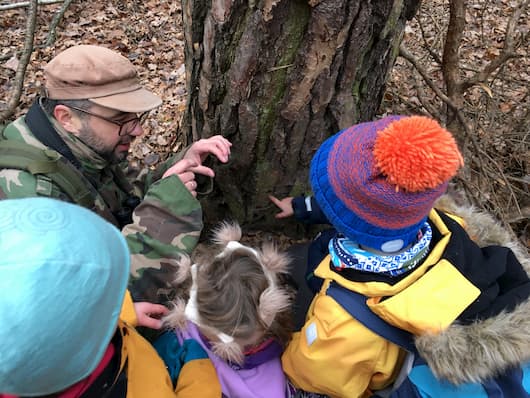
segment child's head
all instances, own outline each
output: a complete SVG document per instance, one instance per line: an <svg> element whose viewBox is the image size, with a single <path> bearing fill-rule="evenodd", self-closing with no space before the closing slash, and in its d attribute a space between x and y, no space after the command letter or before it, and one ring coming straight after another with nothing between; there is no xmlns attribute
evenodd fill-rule
<svg viewBox="0 0 530 398"><path fill-rule="evenodd" d="M285 272L288 264L287 258L270 246L257 250L240 244L241 231L238 225L224 223L215 233L214 241L218 244L220 249L210 257L203 256L197 263L191 266L192 283L188 303L177 305L170 317L174 326L182 326L182 320L186 319L195 323L212 345L214 352L223 358L235 362L241 362L245 351L258 344L268 337L274 338L281 343L286 343L289 336L289 322L290 296L288 291L283 287L278 279L278 273Z"/></svg>
<svg viewBox="0 0 530 398"><path fill-rule="evenodd" d="M0 324L0 393L27 396L46 395L61 391L88 376L100 362L115 331L128 280L129 254L126 243L117 229L89 210L70 204L47 198L30 198L0 201Z"/></svg>
<svg viewBox="0 0 530 398"><path fill-rule="evenodd" d="M389 116L379 120L355 125L336 134L322 144L312 159L310 177L314 195L322 210L333 225L348 238L366 247L385 252L396 252L413 243L436 199L445 192L448 182L456 173L463 161L453 136L435 121L426 117L418 116L407 117L399 116Z"/></svg>

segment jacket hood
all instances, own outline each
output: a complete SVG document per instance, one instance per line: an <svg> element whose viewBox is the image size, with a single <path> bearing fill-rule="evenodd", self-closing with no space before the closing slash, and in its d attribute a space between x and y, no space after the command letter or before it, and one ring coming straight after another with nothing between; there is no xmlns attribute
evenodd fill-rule
<svg viewBox="0 0 530 398"><path fill-rule="evenodd" d="M420 354L426 361L436 376L455 384L470 382L480 382L488 378L496 376L509 367L518 365L530 359L530 300L526 299L511 312L502 312L495 316L467 325L454 323L439 334L424 334L415 338L416 346ZM489 215L478 211L470 206L458 206L449 196L443 196L436 204L436 208L461 217L466 221L466 230L479 246L498 245L510 247L528 275L530 275L530 259L525 248Z"/></svg>

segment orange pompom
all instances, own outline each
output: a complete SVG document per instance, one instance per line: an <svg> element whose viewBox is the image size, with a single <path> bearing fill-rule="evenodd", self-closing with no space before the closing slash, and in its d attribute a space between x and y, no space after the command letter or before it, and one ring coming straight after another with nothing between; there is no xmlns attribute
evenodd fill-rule
<svg viewBox="0 0 530 398"><path fill-rule="evenodd" d="M411 116L393 122L379 133L375 141L373 153L378 167L391 184L396 184L396 189L402 188L410 192L419 192L436 187L452 178L463 164L463 160L455 140L451 133L442 127L434 120L421 116Z"/></svg>

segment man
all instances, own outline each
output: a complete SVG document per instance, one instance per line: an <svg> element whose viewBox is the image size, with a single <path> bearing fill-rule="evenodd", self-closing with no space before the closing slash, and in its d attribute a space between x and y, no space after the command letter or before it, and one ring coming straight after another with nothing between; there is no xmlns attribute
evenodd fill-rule
<svg viewBox="0 0 530 398"><path fill-rule="evenodd" d="M210 153L222 162L228 162L231 143L221 136L199 140L155 171L146 173L132 181L125 177L126 158L131 142L143 133L142 124L148 112L162 104L161 99L140 85L136 70L129 60L117 53L106 48L92 45L78 45L63 51L50 61L44 70L44 96L37 99L26 115L9 124L2 133L0 142L0 197L15 198L45 196L75 203L91 209L122 230L131 251L131 278L130 289L134 300L164 303L169 300L174 292L172 284L176 265L181 253L190 254L197 242L202 228L202 214L200 204L195 197L197 187L195 173L214 177L213 170L201 164Z"/></svg>

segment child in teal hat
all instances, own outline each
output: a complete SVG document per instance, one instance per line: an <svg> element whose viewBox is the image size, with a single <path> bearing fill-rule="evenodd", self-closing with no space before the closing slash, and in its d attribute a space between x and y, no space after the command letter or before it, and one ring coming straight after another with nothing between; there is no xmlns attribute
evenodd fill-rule
<svg viewBox="0 0 530 398"><path fill-rule="evenodd" d="M126 291L130 264L128 248L119 230L95 214L79 206L47 198L30 198L0 201L0 287L0 398L50 396L65 398L112 397L183 397L193 386L178 386L174 389L163 363L149 343L140 336L126 319L136 319L130 298ZM195 353L194 359L211 368L211 376L207 378L209 390L196 392L197 396L217 396L215 372L208 360Z"/></svg>

